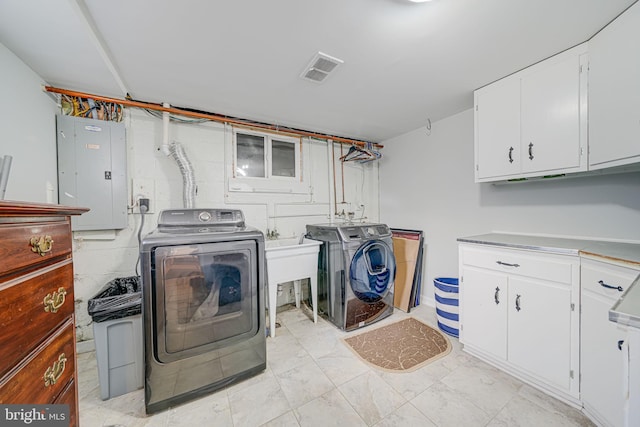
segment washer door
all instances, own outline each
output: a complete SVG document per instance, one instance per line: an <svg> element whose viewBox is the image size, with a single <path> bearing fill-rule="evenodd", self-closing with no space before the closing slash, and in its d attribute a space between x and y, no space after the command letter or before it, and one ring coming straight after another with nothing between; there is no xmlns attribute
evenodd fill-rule
<svg viewBox="0 0 640 427"><path fill-rule="evenodd" d="M396 268L395 259L392 249L388 244L381 240L370 240L361 245L355 253L351 261L350 268L350 285L356 297L362 301L369 303L374 303L384 298L394 281Z"/></svg>

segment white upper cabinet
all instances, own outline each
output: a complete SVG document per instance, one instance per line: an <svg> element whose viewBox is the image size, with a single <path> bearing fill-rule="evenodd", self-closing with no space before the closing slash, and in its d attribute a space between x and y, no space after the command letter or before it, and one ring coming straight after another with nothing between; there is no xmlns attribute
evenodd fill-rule
<svg viewBox="0 0 640 427"><path fill-rule="evenodd" d="M589 161L590 169L598 169L640 162L640 3L636 3L620 16L593 37L589 42Z"/></svg>
<svg viewBox="0 0 640 427"><path fill-rule="evenodd" d="M587 44L582 44L475 91L475 140L476 182L481 182L559 174L586 170L587 92Z"/></svg>
<svg viewBox="0 0 640 427"><path fill-rule="evenodd" d="M581 164L580 123L580 57L576 52L566 56L552 58L541 67L533 72L523 74L521 81L521 133L523 150L522 169L524 173L543 171L554 171L566 169L579 169Z"/></svg>
<svg viewBox="0 0 640 427"><path fill-rule="evenodd" d="M502 79L492 85L490 90L486 88L476 91L475 96L476 109L475 113L476 157L476 181L485 179L516 175L521 172L520 152L520 79Z"/></svg>

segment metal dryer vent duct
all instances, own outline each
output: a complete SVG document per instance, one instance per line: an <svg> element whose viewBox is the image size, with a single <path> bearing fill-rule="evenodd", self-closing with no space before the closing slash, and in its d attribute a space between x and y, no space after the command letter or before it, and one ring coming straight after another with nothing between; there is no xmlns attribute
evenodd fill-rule
<svg viewBox="0 0 640 427"><path fill-rule="evenodd" d="M318 52L312 59L301 75L300 77L304 79L319 83L323 82L339 65L344 63L344 61L321 52Z"/></svg>
<svg viewBox="0 0 640 427"><path fill-rule="evenodd" d="M174 158L180 169L183 179L183 200L184 208L193 208L197 186L196 186L193 168L184 151L181 145L176 142L172 142L169 146L169 154Z"/></svg>

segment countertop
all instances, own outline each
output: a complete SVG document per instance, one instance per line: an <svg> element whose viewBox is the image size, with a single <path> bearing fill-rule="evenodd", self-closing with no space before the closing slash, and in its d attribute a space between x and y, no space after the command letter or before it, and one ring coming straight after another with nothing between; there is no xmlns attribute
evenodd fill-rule
<svg viewBox="0 0 640 427"><path fill-rule="evenodd" d="M458 238L458 242L483 244L502 247L540 251L550 253L580 256L627 264L632 268L640 268L640 244L592 240L539 236L499 233L489 233L478 235Z"/></svg>
<svg viewBox="0 0 640 427"><path fill-rule="evenodd" d="M640 329L640 275L639 275L609 311L609 320L621 324Z"/></svg>
<svg viewBox="0 0 640 427"><path fill-rule="evenodd" d="M499 233L490 233L486 234L457 238L458 242L482 244L501 247L530 250L552 253L578 256L608 262L614 262L631 268L640 269L640 244L605 241L550 237ZM640 329L640 271L639 275L610 310L609 315L610 320L618 323Z"/></svg>

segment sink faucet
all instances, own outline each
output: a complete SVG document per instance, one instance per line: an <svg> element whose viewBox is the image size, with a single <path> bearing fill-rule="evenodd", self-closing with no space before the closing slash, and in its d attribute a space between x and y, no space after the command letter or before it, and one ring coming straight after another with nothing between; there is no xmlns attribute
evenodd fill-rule
<svg viewBox="0 0 640 427"><path fill-rule="evenodd" d="M277 229L269 230L268 228L267 231L266 236L268 240L276 240L279 236Z"/></svg>

